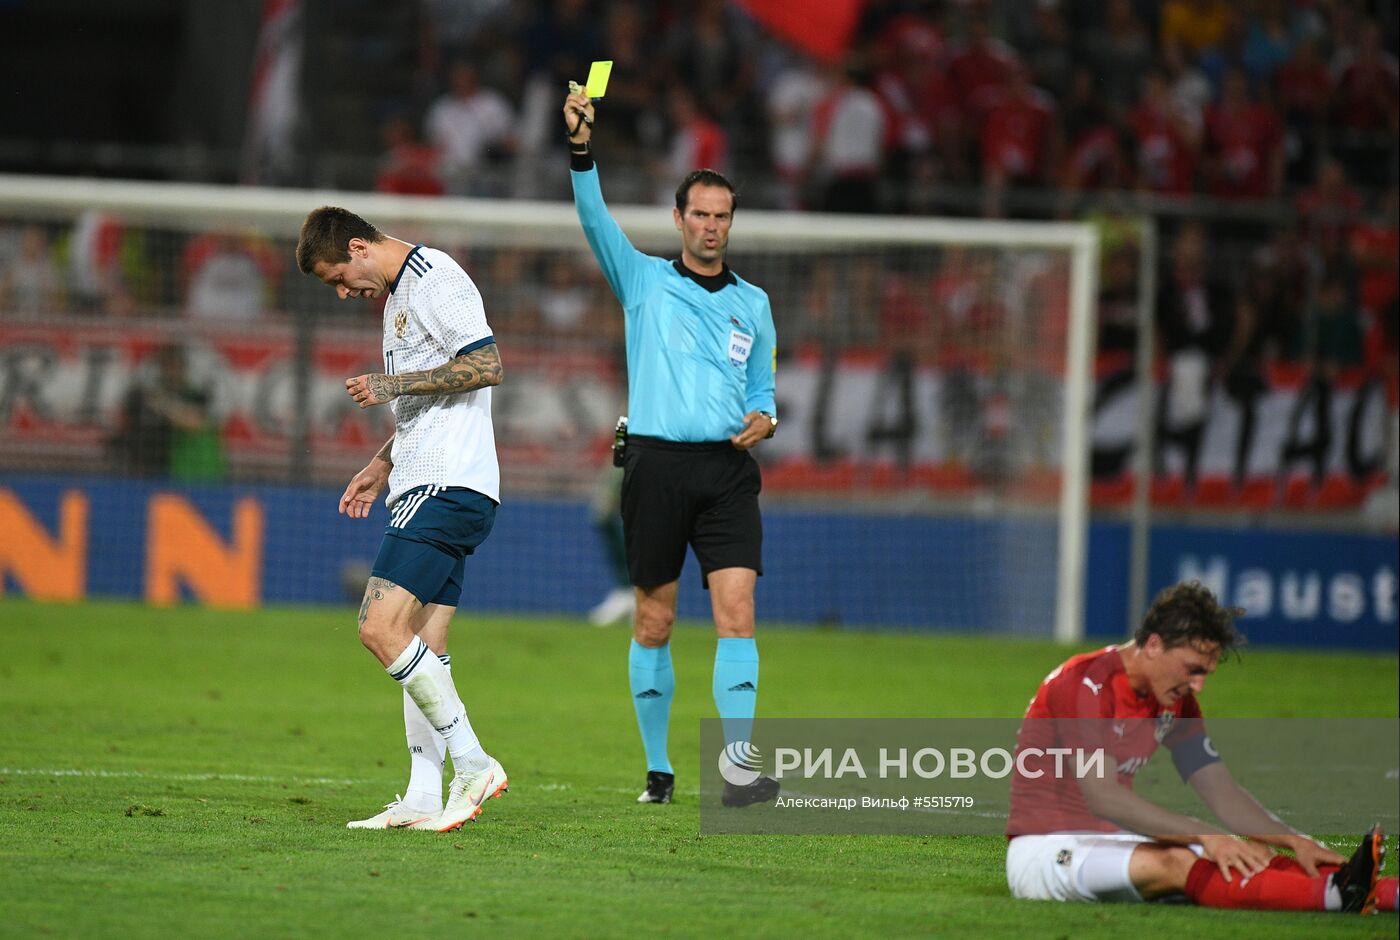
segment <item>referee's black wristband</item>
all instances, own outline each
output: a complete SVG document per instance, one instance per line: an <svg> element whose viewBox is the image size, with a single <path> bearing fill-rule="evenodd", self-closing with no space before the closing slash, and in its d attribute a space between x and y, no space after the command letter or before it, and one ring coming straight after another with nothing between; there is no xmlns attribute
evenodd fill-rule
<svg viewBox="0 0 1400 940"><path fill-rule="evenodd" d="M591 145L588 140L578 144L570 140L571 170L583 172L593 169L595 164L591 152Z"/></svg>

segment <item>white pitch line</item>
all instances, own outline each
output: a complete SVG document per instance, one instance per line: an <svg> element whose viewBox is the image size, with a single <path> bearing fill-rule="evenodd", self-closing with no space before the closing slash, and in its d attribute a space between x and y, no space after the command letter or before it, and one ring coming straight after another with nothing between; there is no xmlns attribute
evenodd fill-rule
<svg viewBox="0 0 1400 940"><path fill-rule="evenodd" d="M323 785L371 785L383 783L382 779L359 779L291 776L264 776L224 773L181 774L132 771L91 770L68 768L22 768L0 767L0 776L111 778L122 778L190 782L204 782L224 780L233 782L288 783ZM566 783L546 783L533 786L533 790L549 792L575 789L573 784ZM631 788L594 786L583 789L601 792L632 793Z"/></svg>
<svg viewBox="0 0 1400 940"><path fill-rule="evenodd" d="M380 781L357 779L289 776L265 776L224 773L185 774L73 769L9 768L0 766L0 776L71 777L100 778L125 778L193 782L204 782L224 780L238 782L281 783L294 783L324 785L355 785L375 783Z"/></svg>

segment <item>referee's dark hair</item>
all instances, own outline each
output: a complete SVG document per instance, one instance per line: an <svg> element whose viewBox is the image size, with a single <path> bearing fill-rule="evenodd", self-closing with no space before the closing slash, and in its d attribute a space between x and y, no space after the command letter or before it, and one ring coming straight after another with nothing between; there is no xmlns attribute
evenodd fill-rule
<svg viewBox="0 0 1400 940"><path fill-rule="evenodd" d="M1156 597L1133 638L1140 648L1153 633L1159 635L1165 647L1172 648L1187 643L1217 645L1223 653L1236 650L1246 644L1246 637L1235 628L1234 619L1244 615L1244 608L1222 606L1210 590L1197 581L1189 581L1163 589Z"/></svg>
<svg viewBox="0 0 1400 940"><path fill-rule="evenodd" d="M350 260L348 242L356 237L375 244L386 237L373 225L349 210L332 206L322 206L309 214L303 224L296 249L296 258L302 274L311 274L318 263L339 264Z"/></svg>
<svg viewBox="0 0 1400 940"><path fill-rule="evenodd" d="M695 185L718 186L729 190L731 194L731 216L737 208L737 193L732 183L722 174L712 169L704 168L692 171L681 182L677 188L675 196L676 207L683 215L686 209L690 189Z"/></svg>

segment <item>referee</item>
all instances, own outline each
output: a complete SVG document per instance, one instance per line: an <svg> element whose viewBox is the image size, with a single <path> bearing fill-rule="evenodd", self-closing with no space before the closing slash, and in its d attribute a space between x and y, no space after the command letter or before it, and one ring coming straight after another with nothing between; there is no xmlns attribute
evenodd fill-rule
<svg viewBox="0 0 1400 940"><path fill-rule="evenodd" d="M749 450L775 432L775 333L767 293L735 275L724 261L736 200L731 182L711 169L695 170L678 185L673 219L682 241L680 259L669 261L638 252L606 210L591 150L594 105L583 93L570 93L563 109L569 139L575 204L587 240L624 312L629 385L629 421L621 505L629 571L637 600L629 663L630 686L647 760L646 787L638 802L669 803L674 789L674 771L667 752L669 713L675 685L669 642L675 616L678 582L688 544L694 549L711 602L718 637L712 691L728 745L749 741L758 687L758 656L754 638L754 587L761 570L760 471ZM741 806L774 799L779 784L762 776L744 787L725 782L724 805Z"/></svg>

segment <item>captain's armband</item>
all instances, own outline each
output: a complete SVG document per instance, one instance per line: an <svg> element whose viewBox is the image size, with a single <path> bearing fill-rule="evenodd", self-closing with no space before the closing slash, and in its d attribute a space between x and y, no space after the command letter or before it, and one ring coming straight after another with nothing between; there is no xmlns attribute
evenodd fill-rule
<svg viewBox="0 0 1400 940"><path fill-rule="evenodd" d="M1186 782L1198 771L1209 764L1221 761L1220 755L1207 733L1202 729L1199 733L1192 735L1171 748L1172 760L1181 779Z"/></svg>

